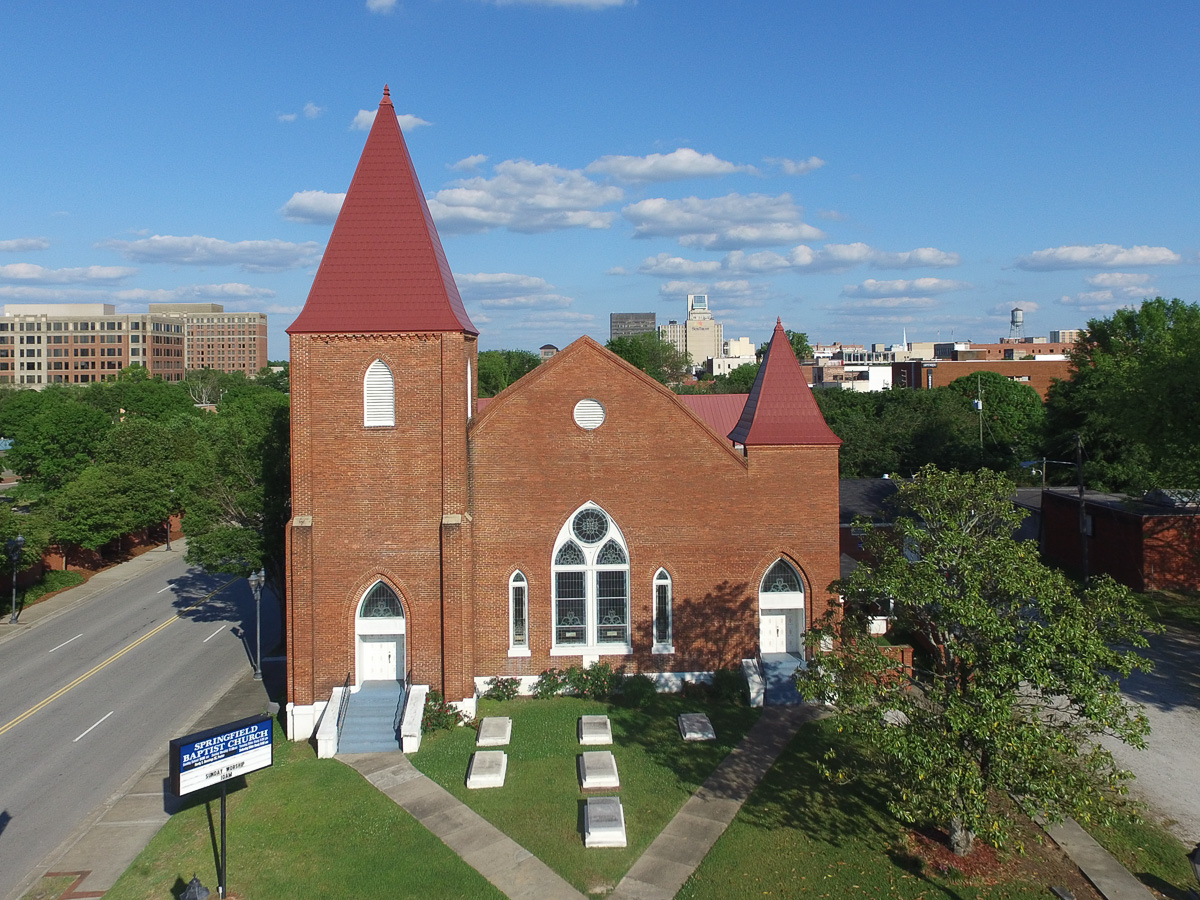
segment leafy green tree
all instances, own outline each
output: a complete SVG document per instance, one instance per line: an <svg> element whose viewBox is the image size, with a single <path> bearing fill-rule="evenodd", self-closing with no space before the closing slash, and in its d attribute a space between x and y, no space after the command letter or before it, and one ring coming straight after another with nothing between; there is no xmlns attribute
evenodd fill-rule
<svg viewBox="0 0 1200 900"><path fill-rule="evenodd" d="M478 353L478 384L479 396L487 397L494 396L522 377L535 369L540 363L540 357L533 352L520 350L489 350Z"/></svg>
<svg viewBox="0 0 1200 900"><path fill-rule="evenodd" d="M749 393L752 388L761 364L755 363L753 364L745 364L732 370L728 374L716 376L713 380L712 393Z"/></svg>
<svg viewBox="0 0 1200 900"><path fill-rule="evenodd" d="M969 404L959 396L943 388L923 391L896 388L888 391L862 392L829 389L815 392L815 397L829 426L843 441L839 464L841 477L878 477L890 471L910 475L931 462L944 469L971 469L979 465L977 425Z"/></svg>
<svg viewBox="0 0 1200 900"><path fill-rule="evenodd" d="M85 469L51 496L49 504L52 515L50 528L53 539L61 545L66 559L70 546L96 550L133 531L165 520L168 508L146 471L140 468L99 463Z"/></svg>
<svg viewBox="0 0 1200 900"><path fill-rule="evenodd" d="M76 391L64 390L52 386L43 391L36 412L14 426L13 445L6 458L7 465L23 479L20 488L22 496L29 497L56 491L68 483L93 462L98 448L112 424L111 418L102 411L80 400Z"/></svg>
<svg viewBox="0 0 1200 900"><path fill-rule="evenodd" d="M1089 320L1087 330L1072 354L1072 378L1053 384L1047 401L1049 454L1065 454L1079 433L1085 450L1084 476L1089 487L1137 493L1156 487L1200 487L1200 390L1192 376L1200 363L1200 306L1159 297L1144 301L1138 309L1120 309L1108 318Z"/></svg>
<svg viewBox="0 0 1200 900"><path fill-rule="evenodd" d="M290 393L290 363L286 361L269 361L268 366L260 370L255 380L260 385L285 394Z"/></svg>
<svg viewBox="0 0 1200 900"><path fill-rule="evenodd" d="M641 334L611 338L605 347L663 384L674 384L679 382L690 372L691 360L688 354L680 351L656 332L648 332Z"/></svg>
<svg viewBox="0 0 1200 900"><path fill-rule="evenodd" d="M197 454L185 492L183 528L188 540L187 560L211 571L245 576L261 568L282 608L285 598L285 529L290 516L290 445L288 397L272 390L260 388L223 399L216 412L199 418Z"/></svg>
<svg viewBox="0 0 1200 900"><path fill-rule="evenodd" d="M982 398L982 415L975 413L977 421L982 424L982 444L980 448L980 464L1003 472L1040 454L1044 437L1045 411L1042 401L1036 390L1026 384L1015 382L996 372L981 371L955 379L946 388L961 397L965 408L973 411L972 401Z"/></svg>
<svg viewBox="0 0 1200 900"><path fill-rule="evenodd" d="M946 825L954 852L969 854L975 835L997 845L1006 837L1007 817L994 801L1000 793L1011 794L1026 812L1076 816L1084 821L1103 814L1105 791L1122 791L1128 774L1119 770L1097 738L1106 734L1143 748L1148 727L1145 717L1123 703L1118 680L1150 665L1131 648L1145 647L1149 621L1130 592L1107 578L1095 579L1087 590L1040 563L1036 545L1011 537L1023 515L1011 502L1013 483L989 470L957 475L926 467L910 482L902 482L894 499L897 516L888 528L863 522L868 560L830 588L844 597L844 615L833 611L806 637L817 658L796 680L803 695L836 701L841 729L856 737L865 754L862 758L827 756L826 774L841 781L864 769L884 771L896 789L888 804L901 821ZM865 612L889 609L895 627L930 651L911 674L866 633Z"/></svg>

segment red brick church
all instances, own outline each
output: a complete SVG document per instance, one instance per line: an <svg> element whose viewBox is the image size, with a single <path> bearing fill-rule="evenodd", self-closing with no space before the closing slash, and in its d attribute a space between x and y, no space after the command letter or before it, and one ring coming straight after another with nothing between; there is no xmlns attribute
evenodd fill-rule
<svg viewBox="0 0 1200 900"><path fill-rule="evenodd" d="M803 632L831 601L825 587L838 576L838 441L818 409L780 324L749 396L678 396L585 336L490 401L476 398L478 334L463 305L386 91L306 303L290 331L293 516L288 528L288 719L291 738L309 737L335 687L409 678L471 708L479 686L495 675L534 677L544 669L600 661L676 683L766 652L801 652Z"/></svg>

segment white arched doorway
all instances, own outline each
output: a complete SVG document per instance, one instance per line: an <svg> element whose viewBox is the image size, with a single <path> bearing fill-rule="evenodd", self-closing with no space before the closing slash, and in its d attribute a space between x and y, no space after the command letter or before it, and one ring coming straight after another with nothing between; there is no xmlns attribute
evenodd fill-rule
<svg viewBox="0 0 1200 900"><path fill-rule="evenodd" d="M799 656L803 650L803 638L805 626L805 598L803 582L797 570L786 560L780 558L768 570L760 586L759 597L760 639L760 654L787 653Z"/></svg>
<svg viewBox="0 0 1200 900"><path fill-rule="evenodd" d="M368 589L359 605L355 620L356 642L356 686L371 681L404 681L406 670L406 624L402 605L396 591L380 580Z"/></svg>

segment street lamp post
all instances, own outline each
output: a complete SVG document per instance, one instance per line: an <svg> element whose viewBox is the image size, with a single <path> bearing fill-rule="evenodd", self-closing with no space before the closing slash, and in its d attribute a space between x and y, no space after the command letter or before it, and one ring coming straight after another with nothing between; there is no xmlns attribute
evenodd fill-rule
<svg viewBox="0 0 1200 900"><path fill-rule="evenodd" d="M254 664L254 680L262 680L261 620L261 596L264 579L264 571L260 569L249 576L248 580L255 598L256 620L256 652Z"/></svg>
<svg viewBox="0 0 1200 900"><path fill-rule="evenodd" d="M17 576L18 566L25 542L24 536L18 534L16 538L10 539L6 542L6 548L12 567L12 608L9 623L17 624Z"/></svg>
<svg viewBox="0 0 1200 900"><path fill-rule="evenodd" d="M172 525L171 521L172 509L169 509L166 524L166 551L170 552L171 550L170 534ZM170 493L172 502L171 506L173 507L173 503L174 487L170 488Z"/></svg>

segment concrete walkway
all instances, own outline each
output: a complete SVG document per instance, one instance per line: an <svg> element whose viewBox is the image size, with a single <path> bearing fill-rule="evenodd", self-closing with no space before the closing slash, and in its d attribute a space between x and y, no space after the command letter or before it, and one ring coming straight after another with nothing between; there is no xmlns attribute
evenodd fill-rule
<svg viewBox="0 0 1200 900"><path fill-rule="evenodd" d="M355 768L371 783L404 809L512 900L585 900L584 896L542 862L415 768L406 756L398 752L338 755L338 759Z"/></svg>
<svg viewBox="0 0 1200 900"><path fill-rule="evenodd" d="M806 705L765 709L758 722L669 823L635 863L610 896L610 900L671 900L698 866L802 724L824 715L817 707ZM543 898L550 900L583 900L584 896L551 869L440 786L419 772L402 753L340 754L336 757L359 771L365 778L401 806L512 900Z"/></svg>

